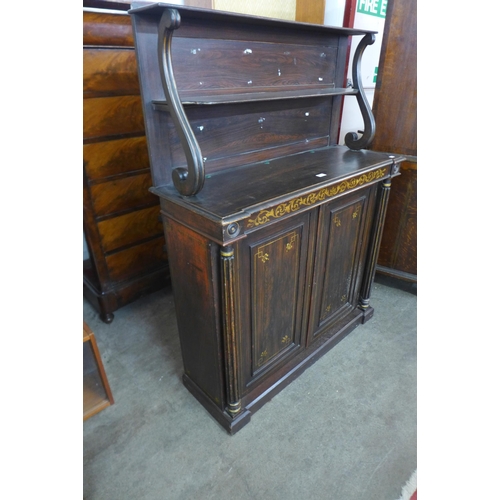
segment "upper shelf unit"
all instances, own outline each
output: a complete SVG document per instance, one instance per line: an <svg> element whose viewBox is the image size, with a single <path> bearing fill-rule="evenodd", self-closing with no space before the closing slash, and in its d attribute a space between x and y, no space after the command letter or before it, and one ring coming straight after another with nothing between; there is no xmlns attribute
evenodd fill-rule
<svg viewBox="0 0 500 500"><path fill-rule="evenodd" d="M159 3L151 4L133 3L130 11L136 39L136 51L140 69L143 109L148 135L163 138L155 147L150 146L150 161L155 186L174 184L181 196L193 196L202 189L206 171L229 169L249 162L270 159L316 148L336 145L341 112L341 96L356 96L364 122L362 138L353 132L346 135L345 144L353 150L365 149L374 137L375 123L360 81L361 58L366 47L374 42L375 34L371 31L316 25ZM345 88L347 54L350 36L363 36L354 56L353 88Z"/></svg>

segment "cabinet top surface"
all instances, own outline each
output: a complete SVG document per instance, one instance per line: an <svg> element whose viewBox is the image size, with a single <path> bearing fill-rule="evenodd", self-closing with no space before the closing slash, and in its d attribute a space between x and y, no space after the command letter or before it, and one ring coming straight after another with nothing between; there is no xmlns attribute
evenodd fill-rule
<svg viewBox="0 0 500 500"><path fill-rule="evenodd" d="M151 189L155 194L170 201L196 209L201 212L218 219L229 218L270 206L282 200L302 196L322 188L386 166L392 165L393 161L400 162L405 157L366 150L354 151L344 146L335 146L300 153L267 161L261 162L207 175L204 187L196 196L182 197L172 185L158 187Z"/></svg>
<svg viewBox="0 0 500 500"><path fill-rule="evenodd" d="M178 10L182 19L191 19L202 18L208 21L213 20L217 20L229 23L257 24L261 26L273 27L290 28L297 30L320 32L349 36L354 35L362 35L370 33L377 33L374 31L321 25L301 22L270 18L237 13L184 6L159 2L150 3L146 2L132 2L129 14L142 14L160 16L166 8L170 8Z"/></svg>

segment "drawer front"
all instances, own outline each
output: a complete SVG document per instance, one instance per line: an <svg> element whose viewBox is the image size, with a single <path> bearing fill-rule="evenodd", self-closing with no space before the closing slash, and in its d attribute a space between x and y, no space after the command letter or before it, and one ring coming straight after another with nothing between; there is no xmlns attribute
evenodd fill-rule
<svg viewBox="0 0 500 500"><path fill-rule="evenodd" d="M157 269L163 264L167 264L167 255L164 249L165 241L163 236L158 238L122 251L120 251L106 257L106 262L108 269L110 279L114 281L123 281L146 273Z"/></svg>
<svg viewBox="0 0 500 500"><path fill-rule="evenodd" d="M131 138L114 140L87 144L83 145L83 156L86 175L90 181L124 173L140 170L145 170L149 171L149 161L146 138L145 136Z"/></svg>
<svg viewBox="0 0 500 500"><path fill-rule="evenodd" d="M343 317L357 307L367 245L370 216L373 211L373 204L376 186L330 202L321 207L320 214L318 236L318 257L315 267L315 274L312 305L312 324L310 340L324 332L326 328L330 328L335 321Z"/></svg>
<svg viewBox="0 0 500 500"><path fill-rule="evenodd" d="M151 177L149 172L138 175L134 175L112 181L99 183L90 187L91 198L96 216L101 216L132 209L136 207L158 203L158 198L148 191L151 186Z"/></svg>
<svg viewBox="0 0 500 500"><path fill-rule="evenodd" d="M83 52L83 93L84 97L104 95L139 95L140 93L135 52L133 49L112 49L86 48Z"/></svg>
<svg viewBox="0 0 500 500"><path fill-rule="evenodd" d="M134 41L130 16L125 11L123 14L113 13L104 13L83 11L83 45L127 46L134 47Z"/></svg>
<svg viewBox="0 0 500 500"><path fill-rule="evenodd" d="M110 137L124 135L134 135L144 134L144 123L140 96L120 96L116 97L109 97L89 98L83 100L83 134L84 140L94 140L103 137Z"/></svg>
<svg viewBox="0 0 500 500"><path fill-rule="evenodd" d="M125 246L129 246L135 243L154 236L161 236L163 233L161 220L159 218L160 210L158 205L102 221L98 223L98 227L101 238L101 242L104 252L109 252Z"/></svg>

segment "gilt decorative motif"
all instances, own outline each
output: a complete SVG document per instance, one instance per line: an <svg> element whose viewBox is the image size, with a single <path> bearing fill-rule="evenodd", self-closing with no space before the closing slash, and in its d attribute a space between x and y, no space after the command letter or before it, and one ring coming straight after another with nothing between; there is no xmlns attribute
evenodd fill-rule
<svg viewBox="0 0 500 500"><path fill-rule="evenodd" d="M294 233L291 239L286 245L286 250L287 252L293 249L293 244L296 240L296 234Z"/></svg>
<svg viewBox="0 0 500 500"><path fill-rule="evenodd" d="M269 209L261 210L254 219L247 220L247 228L253 228L267 223L273 219L277 219L297 211L303 207L311 206L316 204L336 195L363 185L370 182L383 178L387 173L387 168L380 168L380 169L358 176L358 177L346 180L334 186L323 188L306 196L296 198L285 203L280 204L273 208Z"/></svg>
<svg viewBox="0 0 500 500"><path fill-rule="evenodd" d="M256 254L257 258L262 259L260 260L264 263L267 261L269 261L269 254L267 253L262 252L262 250L258 250L260 251Z"/></svg>
<svg viewBox="0 0 500 500"><path fill-rule="evenodd" d="M258 366L260 366L265 362L268 357L268 353L267 350L264 350L260 355L260 357L258 361Z"/></svg>

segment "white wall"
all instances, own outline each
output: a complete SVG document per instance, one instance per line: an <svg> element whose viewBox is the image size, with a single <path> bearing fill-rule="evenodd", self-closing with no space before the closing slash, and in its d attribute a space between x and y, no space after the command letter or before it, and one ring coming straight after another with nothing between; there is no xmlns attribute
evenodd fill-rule
<svg viewBox="0 0 500 500"><path fill-rule="evenodd" d="M345 8L345 0L326 0L325 3L324 21L324 25L339 27L341 27L343 23L344 12Z"/></svg>
<svg viewBox="0 0 500 500"><path fill-rule="evenodd" d="M369 45L365 50L362 60L361 74L362 80L362 84L368 101L371 107L373 102L375 87L376 69L379 64L382 40L385 22L385 18L379 17L356 11L354 21L354 28L377 31L376 39L373 45ZM340 131L339 144L344 144L344 137L349 132L356 132L364 128L363 119L358 107L356 97L344 97L344 106ZM352 61L356 49L363 36L355 36L352 40L348 73L348 77L352 82ZM383 0L358 0L358 7L360 2L377 4Z"/></svg>

